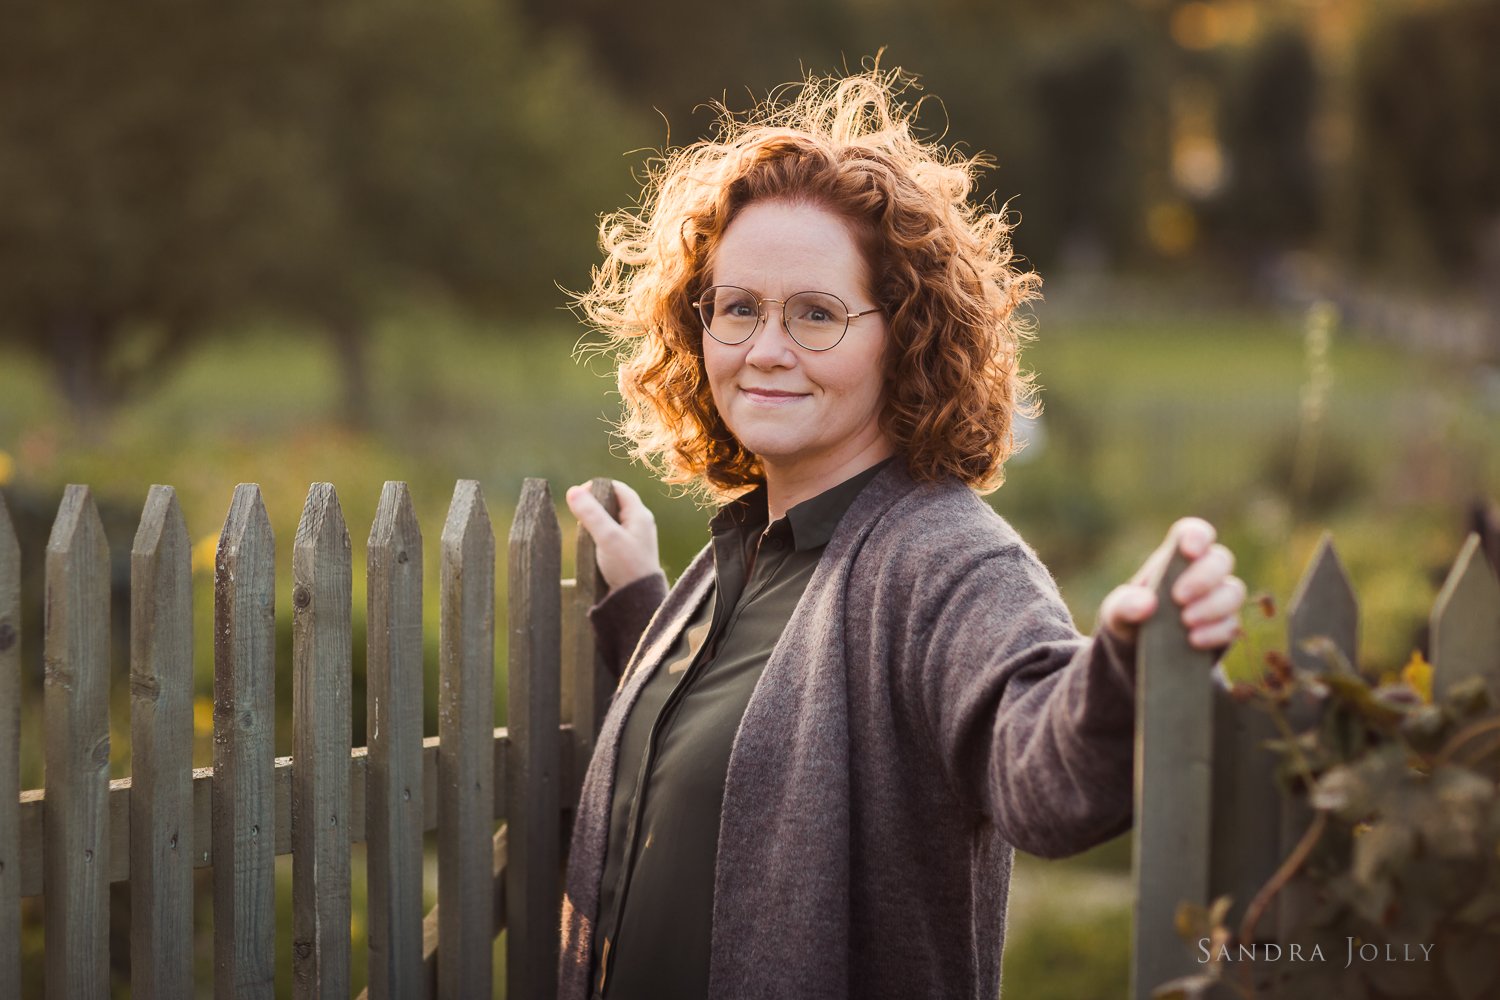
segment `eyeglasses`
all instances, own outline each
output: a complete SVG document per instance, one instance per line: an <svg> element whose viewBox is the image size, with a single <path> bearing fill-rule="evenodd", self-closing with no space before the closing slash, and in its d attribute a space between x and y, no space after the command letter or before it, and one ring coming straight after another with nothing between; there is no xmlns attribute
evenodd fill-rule
<svg viewBox="0 0 1500 1000"><path fill-rule="evenodd" d="M750 339L767 317L765 303L774 302L781 306L783 326L795 343L809 351L827 351L841 342L851 320L880 311L874 308L852 313L844 301L831 293L815 291L798 292L784 299L764 298L738 286L716 285L707 289L695 304L705 331L717 341L728 346L738 345Z"/></svg>

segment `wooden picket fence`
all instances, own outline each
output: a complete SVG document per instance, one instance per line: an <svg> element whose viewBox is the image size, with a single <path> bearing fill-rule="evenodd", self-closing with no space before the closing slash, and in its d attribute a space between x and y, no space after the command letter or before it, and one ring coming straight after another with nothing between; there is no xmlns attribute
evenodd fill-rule
<svg viewBox="0 0 1500 1000"><path fill-rule="evenodd" d="M1274 761L1263 743L1278 736L1269 717L1237 704L1211 674L1209 654L1189 648L1166 593L1184 565L1180 556L1158 582L1159 614L1144 628L1138 648L1134 868L1136 903L1133 928L1132 993L1135 1000L1149 1000L1155 987L1203 970L1175 927L1176 908L1185 901L1204 906L1224 894L1236 900L1228 924L1234 927L1258 889L1267 882L1306 831L1312 817L1304 808L1286 805L1273 779ZM1468 537L1436 600L1429 620L1434 697L1471 676L1484 676L1493 695L1500 695L1500 583L1485 553L1497 537L1490 523L1487 540L1477 532ZM1287 609L1287 649L1296 667L1320 670L1321 659L1303 644L1313 638L1327 639L1350 664L1356 664L1358 600L1330 539L1322 539ZM1298 898L1295 882L1277 899L1273 924L1286 929L1307 901ZM1290 722L1299 731L1316 720L1309 705L1292 706ZM1288 939L1285 931L1271 931L1271 939Z"/></svg>
<svg viewBox="0 0 1500 1000"><path fill-rule="evenodd" d="M369 996L469 998L492 994L492 940L507 929L507 995L541 999L555 990L564 809L572 805L612 685L598 666L585 612L602 589L588 535L579 533L576 581L561 580L561 535L546 481L526 480L509 537L509 727L492 726L496 543L478 483L459 481L441 537L439 733L423 739L422 538L406 485L386 483L368 540L367 747L351 748L351 546L333 486L312 486L296 534L292 559L294 756L274 758L275 565L272 531L257 486L238 486L218 544L215 568L213 767L193 769L193 653L190 539L172 488L152 486L131 552L130 686L131 778L109 781L109 558L103 528L87 486L67 487L46 550L44 791L19 789L20 549L2 497L0 511L0 997L20 997L20 899L44 896L45 978L49 997L104 997L110 993L109 884L130 881L130 984L135 997L192 996L193 868L212 867L215 996L271 997L274 990L274 857L293 855L293 980L297 997L349 997L351 842L367 842ZM422 913L423 833L437 830L438 905ZM595 495L612 505L608 480L596 480Z"/></svg>
<svg viewBox="0 0 1500 1000"><path fill-rule="evenodd" d="M293 545L293 757L273 757L275 564L272 532L257 486L236 488L215 559L213 767L193 769L193 652L190 537L171 487L152 487L131 551L131 778L109 781L109 559L103 529L87 487L67 487L46 551L45 790L19 788L20 555L3 497L0 509L0 997L20 996L20 899L44 896L45 978L49 996L100 997L110 993L108 885L130 881L130 981L136 997L192 996L193 868L212 867L215 996L270 997L274 990L274 858L293 855L293 989L298 997L349 996L351 842L367 843L369 997L490 996L493 936L507 929L507 995L528 1000L554 995L563 829L613 685L599 666L585 612L603 589L587 534L577 537L578 581L561 580L561 533L545 481L526 480L508 540L509 727L492 727L496 542L477 482L459 481L440 540L439 735L423 738L423 540L405 484L386 483L368 540L367 747L351 748L351 547L339 503L330 484L311 487ZM1283 809L1263 743L1270 721L1238 708L1211 676L1208 654L1190 649L1168 599L1139 640L1133 996L1196 969L1173 924L1178 903L1231 895L1243 901L1274 872L1308 819ZM1434 607L1431 638L1437 691L1480 672L1500 691L1500 589L1474 535L1467 541ZM1331 543L1324 539L1289 608L1288 649L1303 659L1302 639L1323 635L1354 663L1358 604ZM438 904L422 913L423 833L437 830ZM1163 596L1183 566L1179 556L1157 584ZM595 496L613 505L608 480L595 480Z"/></svg>

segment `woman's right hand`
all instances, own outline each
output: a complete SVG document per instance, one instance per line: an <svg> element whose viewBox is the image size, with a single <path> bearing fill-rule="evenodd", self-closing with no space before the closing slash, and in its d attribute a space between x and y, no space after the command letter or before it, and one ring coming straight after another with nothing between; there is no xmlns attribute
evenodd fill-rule
<svg viewBox="0 0 1500 1000"><path fill-rule="evenodd" d="M654 515L644 504L636 490L616 479L613 483L620 514L617 522L592 494L588 484L575 485L568 489L565 496L569 509L595 542L597 566L611 590L617 590L632 582L660 571L657 532Z"/></svg>

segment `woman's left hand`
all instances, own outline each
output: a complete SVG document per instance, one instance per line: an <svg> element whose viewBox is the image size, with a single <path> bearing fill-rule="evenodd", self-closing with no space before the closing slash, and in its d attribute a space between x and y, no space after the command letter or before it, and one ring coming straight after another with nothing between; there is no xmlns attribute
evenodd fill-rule
<svg viewBox="0 0 1500 1000"><path fill-rule="evenodd" d="M1232 574L1235 559L1229 549L1217 542L1214 526L1199 518L1185 517L1174 523L1166 538L1128 582L1111 591L1101 604L1100 623L1122 641L1134 643L1140 627L1156 610L1157 598L1148 582L1157 576L1176 551L1180 551L1190 562L1172 586L1171 597L1181 609L1181 619L1191 646L1199 649L1223 651L1241 632L1240 611L1246 596L1246 585Z"/></svg>

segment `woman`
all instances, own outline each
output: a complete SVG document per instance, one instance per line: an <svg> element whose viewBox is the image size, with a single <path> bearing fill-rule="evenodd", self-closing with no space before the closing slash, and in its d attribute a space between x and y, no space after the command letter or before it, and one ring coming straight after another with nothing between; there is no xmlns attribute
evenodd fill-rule
<svg viewBox="0 0 1500 1000"><path fill-rule="evenodd" d="M787 101L724 120L718 138L675 151L653 169L640 209L604 221L605 261L581 306L619 345L624 435L665 480L699 489L720 503L709 542L670 590L657 562L654 521L633 490L617 483L618 523L580 486L568 491L568 505L594 539L610 594L591 612L602 651L622 677L590 763L575 824L562 923L562 998L995 997L1013 849L1059 857L1116 836L1130 825L1134 634L1156 605L1143 580L1177 549L1191 561L1172 592L1195 647L1221 649L1235 636L1244 589L1205 521L1181 520L1135 579L1106 598L1094 637L1079 636L1045 567L976 491L996 488L1030 386L1017 367L1018 306L1034 294L1036 278L1013 269L1004 219L967 201L975 163L912 137L896 73L807 82Z"/></svg>

